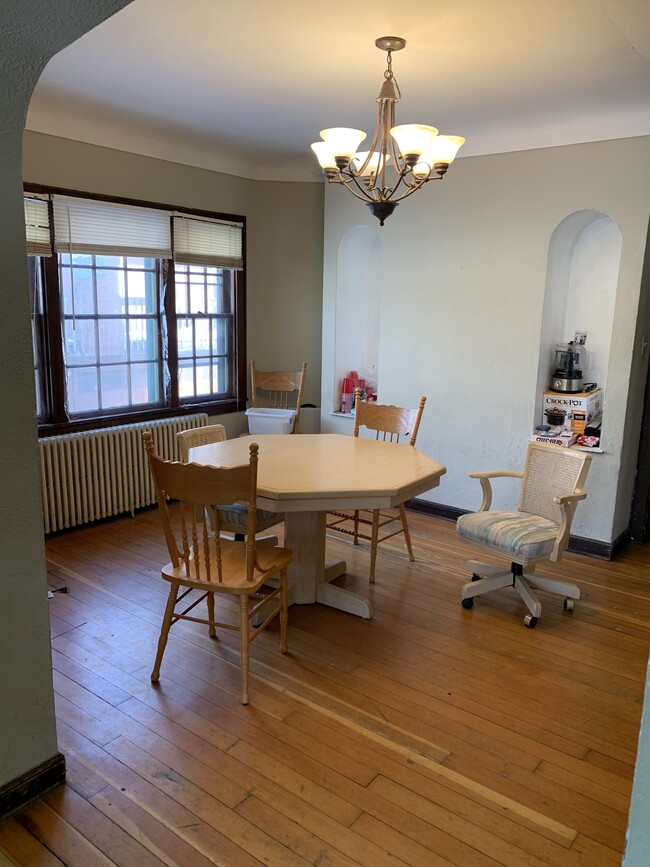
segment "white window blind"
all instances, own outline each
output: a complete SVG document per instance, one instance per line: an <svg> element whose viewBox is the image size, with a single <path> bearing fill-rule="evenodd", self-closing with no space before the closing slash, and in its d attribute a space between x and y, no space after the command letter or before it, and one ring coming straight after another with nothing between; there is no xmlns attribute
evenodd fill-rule
<svg viewBox="0 0 650 867"><path fill-rule="evenodd" d="M24 200L24 205L27 251L29 255L51 256L52 252L49 219L48 204L48 197L26 196Z"/></svg>
<svg viewBox="0 0 650 867"><path fill-rule="evenodd" d="M238 223L201 219L174 215L174 259L179 263L213 266L238 270L243 270L242 233L242 225Z"/></svg>
<svg viewBox="0 0 650 867"><path fill-rule="evenodd" d="M55 251L107 255L145 256L155 258L171 258L171 239L170 222L171 212L106 202L54 196Z"/></svg>

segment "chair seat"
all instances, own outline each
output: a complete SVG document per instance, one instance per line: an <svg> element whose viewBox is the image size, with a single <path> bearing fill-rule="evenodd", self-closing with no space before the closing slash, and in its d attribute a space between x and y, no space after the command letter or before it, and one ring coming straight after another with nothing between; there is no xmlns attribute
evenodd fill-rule
<svg viewBox="0 0 650 867"><path fill-rule="evenodd" d="M247 504L235 504L225 505L218 508L222 530L228 532L241 533L245 534L247 527L248 509ZM256 513L256 529L258 532L267 529L283 520L283 514L278 514L257 508Z"/></svg>
<svg viewBox="0 0 650 867"><path fill-rule="evenodd" d="M513 556L524 559L550 556L559 531L558 525L551 521L525 512L509 511L481 511L461 516L457 522L457 533L461 537L494 547Z"/></svg>
<svg viewBox="0 0 650 867"><path fill-rule="evenodd" d="M218 573L214 541L210 540L209 546L210 550L209 564L210 568L210 581L205 577L205 566L203 562L201 577L197 579L191 568L189 577L184 564L175 568L171 562L162 567L162 576L166 579L190 587L217 592L221 592L249 594L260 586L267 578L288 565L292 559L292 552L288 549L280 547L257 547L256 552L259 569L255 570L253 581L247 582L245 578L246 544L221 540L222 583L218 582Z"/></svg>

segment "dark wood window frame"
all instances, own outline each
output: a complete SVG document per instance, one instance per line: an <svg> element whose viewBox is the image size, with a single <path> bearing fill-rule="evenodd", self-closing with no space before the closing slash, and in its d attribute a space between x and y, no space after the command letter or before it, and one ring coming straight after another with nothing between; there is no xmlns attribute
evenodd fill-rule
<svg viewBox="0 0 650 867"><path fill-rule="evenodd" d="M161 260L166 285L161 304L165 305L158 320L158 341L160 351L165 341L167 348L166 357L170 378L169 388L161 387L160 406L127 410L105 411L87 418L68 418L65 408L65 368L63 346L62 308L59 281L58 259L56 255L41 258L44 289L44 306L43 327L40 332L41 344L38 349L42 356L47 374L44 399L48 410L48 416L39 422L39 435L44 436L149 420L172 415L183 415L201 411L216 415L246 410L246 218L242 216L120 197L112 197L79 191L25 183L25 193L34 193L73 196L91 200L158 209L210 219L218 219L241 223L244 270L234 272L233 382L232 395L225 399L215 400L211 395L205 398L180 399L178 387L178 351L175 303L173 260ZM50 200L50 226L54 225Z"/></svg>

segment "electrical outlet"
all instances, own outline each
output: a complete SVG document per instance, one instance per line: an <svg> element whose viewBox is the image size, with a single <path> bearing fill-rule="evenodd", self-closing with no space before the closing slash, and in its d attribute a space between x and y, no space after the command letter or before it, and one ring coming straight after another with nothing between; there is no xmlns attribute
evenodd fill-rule
<svg viewBox="0 0 650 867"><path fill-rule="evenodd" d="M574 344L584 346L587 340L587 331L580 331L576 330L574 336Z"/></svg>

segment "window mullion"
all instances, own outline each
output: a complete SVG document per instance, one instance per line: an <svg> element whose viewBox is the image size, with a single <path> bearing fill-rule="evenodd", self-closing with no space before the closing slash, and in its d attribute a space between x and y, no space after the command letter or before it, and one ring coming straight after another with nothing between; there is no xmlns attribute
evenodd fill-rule
<svg viewBox="0 0 650 867"><path fill-rule="evenodd" d="M176 315L176 295L174 263L172 259L166 259L163 264L163 285L164 289L163 306L160 312L160 316L164 315L166 320L167 342L167 360L170 378L170 402L172 407L179 407L179 374L178 337ZM161 363L163 358L162 351L162 327L160 327L161 339Z"/></svg>
<svg viewBox="0 0 650 867"><path fill-rule="evenodd" d="M43 259L45 319L46 318L47 345L49 350L48 378L49 404L49 416L54 424L61 424L68 421L65 400L66 389L65 374L65 362L63 348L63 322L58 257L54 255Z"/></svg>

